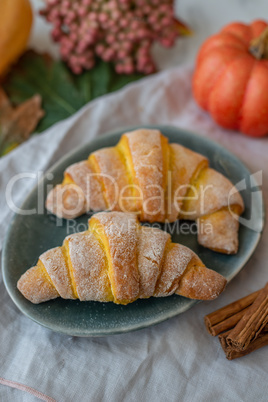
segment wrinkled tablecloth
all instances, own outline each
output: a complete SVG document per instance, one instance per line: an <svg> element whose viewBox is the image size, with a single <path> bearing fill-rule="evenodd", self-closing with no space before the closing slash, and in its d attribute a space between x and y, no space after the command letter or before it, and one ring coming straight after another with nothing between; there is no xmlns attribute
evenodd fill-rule
<svg viewBox="0 0 268 402"><path fill-rule="evenodd" d="M252 259L228 286L226 290L216 301L199 303L188 311L165 322L137 332L100 338L81 338L65 336L41 327L23 315L13 303L4 287L1 276L0 307L0 400L4 402L51 400L68 402L99 401L248 401L267 400L268 390L267 373L268 347L259 350L246 357L232 361L227 361L218 341L207 334L203 321L204 315L263 286L268 279L267 265L268 257L267 226ZM263 191L266 198L268 193L268 139L252 139L237 133L220 129L195 103L191 94L191 69L171 69L129 85L119 92L102 97L87 105L68 120L58 123L41 135L37 135L0 160L0 246L1 250L12 214L6 204L5 189L10 179L19 172L44 171L67 152L103 133L120 127L141 124L158 124L173 125L193 130L201 136L209 137L226 147L239 157L254 172L263 170ZM18 181L14 187L13 200L18 207L35 184L33 179Z"/></svg>

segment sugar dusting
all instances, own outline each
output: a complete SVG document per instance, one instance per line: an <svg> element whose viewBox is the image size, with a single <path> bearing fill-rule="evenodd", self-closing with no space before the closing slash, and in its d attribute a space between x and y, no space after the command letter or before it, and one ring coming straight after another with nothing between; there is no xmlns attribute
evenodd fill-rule
<svg viewBox="0 0 268 402"><path fill-rule="evenodd" d="M206 268L194 252L188 248L179 244L170 243L170 235L156 228L146 228L139 225L135 214L118 212L106 213L102 212L92 216L92 222L97 222L101 227L101 236L105 236L107 243L103 240L103 245L99 240L97 233L98 228L89 227L89 231L79 233L68 236L65 240L64 245L68 250L71 266L67 267L61 247L52 249L41 255L39 265L27 271L19 280L18 287L25 297L35 303L45 301L60 296L73 298L68 270L72 272L79 300L110 301L126 304L140 298L153 296L158 297L166 296L176 293L190 298L208 300L216 297L224 288L226 281L221 275ZM42 263L45 269L40 264Z"/></svg>
<svg viewBox="0 0 268 402"><path fill-rule="evenodd" d="M77 184L82 190L85 196L86 201L87 205L87 210L91 209L94 211L102 210L106 209L106 204L103 195L101 186L97 176L92 165L90 161L86 160L72 165L66 169L65 173L69 175L75 184Z"/></svg>
<svg viewBox="0 0 268 402"><path fill-rule="evenodd" d="M65 258L62 251L62 247L57 247L52 249L51 249L44 253L39 257L40 260L43 264L51 280L57 291L62 298L69 299L74 299L74 295L72 290L71 281L68 268L66 264Z"/></svg>
<svg viewBox="0 0 268 402"><path fill-rule="evenodd" d="M95 210L106 209L106 202L111 210L136 211L142 203L141 220L150 222L163 221L165 217L171 222L176 220L181 205L187 209L179 214L180 218L194 220L217 211L230 205L238 208L237 213L241 214L244 209L243 201L239 192L234 191L234 186L228 179L218 172L208 167L208 162L205 157L178 144L169 144L170 160L169 173L165 167L167 156L162 154L166 151L161 141L162 135L159 130L141 129L124 134L122 138L127 141L130 153L127 164L121 153L123 148L114 147L110 148L104 148L93 153L88 161L79 162L67 168L66 173L74 183L58 185L48 194L46 206L48 210L60 217L68 218L74 218L81 215L90 209ZM238 246L237 231L232 223L232 232L231 236L221 234L221 242L226 244L221 249L226 253L232 253ZM142 201L129 198L133 195L130 186L132 184L137 185L142 195ZM182 199L187 193L187 186L194 177L192 199ZM210 239L200 235L200 241L209 248L216 249L215 245L210 246ZM171 192L164 188L167 181L167 173L171 174ZM135 173L134 177L128 177L133 170L126 167L132 164ZM96 167L98 167L101 176L97 178ZM126 191L120 198L120 193L125 187ZM217 231L217 225L215 218L213 224ZM93 156L96 161L96 166L91 160ZM229 200L229 193L233 193Z"/></svg>
<svg viewBox="0 0 268 402"><path fill-rule="evenodd" d="M188 268L185 273L182 277L178 287L175 293L180 295L194 299L201 300L212 300L219 296L219 294L223 291L225 287L227 282L225 278L218 273L212 270L206 268L200 261L197 257L194 257Z"/></svg>
<svg viewBox="0 0 268 402"><path fill-rule="evenodd" d="M174 293L177 289L180 280L186 270L189 263L195 254L192 250L182 245L178 244L172 244L172 245L167 253L161 275L158 282L157 287L155 291L155 296L159 297L168 296Z"/></svg>
<svg viewBox="0 0 268 402"><path fill-rule="evenodd" d="M161 197L162 193L159 193L159 189L163 189L164 178L163 163L163 153L161 141L161 132L157 130L140 129L129 133L123 134L128 138L128 142L136 177L135 176L136 183L139 187L143 195L143 215L141 219L151 221L162 220L161 212L163 208Z"/></svg>
<svg viewBox="0 0 268 402"><path fill-rule="evenodd" d="M137 263L137 219L135 214L118 212L107 213L103 212L93 216L102 226L110 249L105 251L109 253L110 265L109 272L110 278L114 286L112 286L115 299L119 302L129 302L135 300L139 294L139 275Z"/></svg>
<svg viewBox="0 0 268 402"><path fill-rule="evenodd" d="M46 208L51 212L57 216L61 218L71 219L79 216L83 214L87 211L85 195L81 188L75 184L60 184L53 188L49 193L47 197L46 204Z"/></svg>
<svg viewBox="0 0 268 402"><path fill-rule="evenodd" d="M205 227L210 225L211 229L210 231L200 230L198 234L198 242L205 247L209 247L210 249L228 254L232 254L237 253L238 249L238 237L239 223L238 216L232 214L227 210L222 210L213 213L203 218L198 218L198 226L203 225Z"/></svg>
<svg viewBox="0 0 268 402"><path fill-rule="evenodd" d="M81 301L92 300L101 301L110 300L111 298L110 283L108 277L106 266L107 266L106 256L101 246L93 234L87 231L68 236L67 241L70 259L71 260L77 293Z"/></svg>
<svg viewBox="0 0 268 402"><path fill-rule="evenodd" d="M97 151L92 154L93 155L101 173L100 178L103 182L109 209L112 210L120 210L121 205L119 198L121 193L123 189L129 187L128 173L125 165L116 147L110 148L104 148ZM124 194L124 197L131 196L131 192Z"/></svg>
<svg viewBox="0 0 268 402"><path fill-rule="evenodd" d="M202 216L215 212L224 207L228 207L230 205L238 205L243 212L244 206L242 198L239 192L235 192L229 200L229 196L234 187L232 183L224 176L220 173L210 168L203 170L196 184L196 196L191 198L188 203L187 212L192 214L189 216L194 220Z"/></svg>
<svg viewBox="0 0 268 402"><path fill-rule="evenodd" d="M167 245L170 241L170 236L168 233L156 228L153 228L141 226L139 229L138 244L138 264L140 279L140 291L139 298L146 298L154 295L155 287L161 271L164 254Z"/></svg>
<svg viewBox="0 0 268 402"><path fill-rule="evenodd" d="M23 294L25 298L29 300L33 303L36 304L44 302L58 297L59 295L55 288L48 279L45 271L38 266L36 266L29 269L22 275L17 284L19 291Z"/></svg>

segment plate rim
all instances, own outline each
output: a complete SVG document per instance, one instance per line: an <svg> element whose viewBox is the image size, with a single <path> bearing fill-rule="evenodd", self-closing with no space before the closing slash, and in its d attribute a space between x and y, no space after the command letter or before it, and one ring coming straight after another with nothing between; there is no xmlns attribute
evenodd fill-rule
<svg viewBox="0 0 268 402"><path fill-rule="evenodd" d="M126 327L108 328L103 331L98 329L87 332L64 329L59 328L53 324L48 325L31 316L28 312L24 310L9 288L7 277L6 262L8 253L7 248L9 238L18 214L14 213L9 225L4 241L2 251L2 276L5 287L10 297L19 310L26 316L36 323L55 332L70 336L87 337L96 337L107 336L131 332L146 328L158 324L178 315L188 310L201 301L188 299L192 302L184 306L178 306L179 311L175 311L167 312L164 317L154 317L144 323L129 325ZM100 135L98 135L84 144L79 145L61 157L44 172L42 176L20 205L22 209L35 192L40 185L45 179L46 174L53 172L63 163L85 147L89 146L96 140L101 140L107 138L111 138L118 134L143 128L161 130L175 130L186 135L188 134L193 138L206 144L213 145L215 149L223 150L237 161L251 174L250 169L234 154L225 147L213 140L191 131L182 127L178 127L170 125L166 125L138 124L140 125L122 126L111 131L107 131ZM253 246L242 264L226 278L228 283L241 271L251 258L255 251L260 241L266 221L265 206L263 194L261 192L262 212L261 218L262 224L262 228L260 232L255 232L255 240ZM253 176L254 187L259 188Z"/></svg>

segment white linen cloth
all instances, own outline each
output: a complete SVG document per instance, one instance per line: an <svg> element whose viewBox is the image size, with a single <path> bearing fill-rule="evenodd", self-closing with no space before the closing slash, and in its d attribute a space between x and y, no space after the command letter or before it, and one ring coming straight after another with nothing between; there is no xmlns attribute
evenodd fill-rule
<svg viewBox="0 0 268 402"><path fill-rule="evenodd" d="M259 245L250 261L216 301L199 303L188 311L165 322L137 332L98 338L84 338L70 337L55 333L36 324L21 314L6 292L1 277L0 306L0 400L4 402L11 401L38 401L37 397L23 391L9 387L6 379L40 391L39 398L66 402L81 401L215 401L267 401L268 387L267 374L268 346L245 357L232 361L227 361L218 341L207 334L203 321L204 315L261 287L267 282L268 240L266 227ZM221 143L235 154L254 172L263 170L263 186L264 198L268 193L268 138L260 139L248 138L238 133L220 129L195 103L191 94L191 69L171 69L129 85L116 93L105 96L90 103L68 120L58 123L41 135L34 136L27 142L0 160L0 249L3 242L12 214L5 202L5 188L11 177L20 172L43 171L67 152L101 134L119 127L140 124L164 124L187 128ZM33 179L16 183L14 195L15 202L18 207L35 183Z"/></svg>

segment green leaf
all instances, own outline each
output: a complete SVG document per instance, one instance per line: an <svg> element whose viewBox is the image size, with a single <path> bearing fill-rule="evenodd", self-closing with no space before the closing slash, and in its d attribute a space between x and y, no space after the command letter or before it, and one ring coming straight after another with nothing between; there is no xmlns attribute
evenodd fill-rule
<svg viewBox="0 0 268 402"><path fill-rule="evenodd" d="M124 86L143 77L144 76L136 74L126 75L119 75L115 73L114 74L114 78L111 83L109 91L112 92L120 89Z"/></svg>
<svg viewBox="0 0 268 402"><path fill-rule="evenodd" d="M116 74L112 65L99 60L95 67L91 70L78 75L73 74L62 61L55 61L50 56L38 54L32 51L27 51L21 58L8 75L3 83L3 87L14 105L20 104L28 99L35 94L40 94L42 98L42 106L45 111L45 116L41 120L37 128L38 133L45 130L55 123L70 116L91 100L110 92L120 89L125 85L144 76L140 74L133 74L128 76Z"/></svg>

